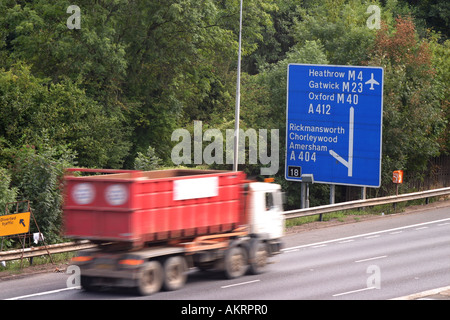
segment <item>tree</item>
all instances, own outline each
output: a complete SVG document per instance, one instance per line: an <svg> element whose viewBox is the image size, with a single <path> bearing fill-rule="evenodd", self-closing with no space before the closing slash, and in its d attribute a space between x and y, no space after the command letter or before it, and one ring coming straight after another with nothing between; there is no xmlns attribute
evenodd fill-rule
<svg viewBox="0 0 450 320"><path fill-rule="evenodd" d="M0 133L9 148L19 148L23 145L37 145L42 143L44 138L48 138L48 144L55 147L59 145L67 145L78 154L77 159L80 165L90 167L117 167L121 165L129 147L126 129L122 127L121 122L115 117L108 116L103 108L97 102L86 96L84 90L80 89L77 84L67 79L54 85L47 79L36 78L32 74L29 66L19 62L8 71L0 69L0 112L2 116L0 120Z"/></svg>
<svg viewBox="0 0 450 320"><path fill-rule="evenodd" d="M375 34L371 29L367 28L366 21L370 15L366 13L368 5L360 0L353 0L347 1L343 0L337 1L323 0L300 10L301 19L296 19L293 28L293 36L296 42L303 44L307 41L320 41L324 48L327 58L331 64L346 65L344 64L357 65L367 60L369 53L368 49L372 46Z"/></svg>
<svg viewBox="0 0 450 320"><path fill-rule="evenodd" d="M412 19L408 17L398 17L392 33L384 23L377 35L369 64L383 66L385 70L384 93L383 146L383 180L386 187L391 178L393 170L402 169L407 170L410 180L422 178L427 166L428 159L438 155L440 147L438 140L445 127L445 123L440 105L440 99L434 79L435 71L432 66L431 61L432 56L427 41L418 39Z"/></svg>
<svg viewBox="0 0 450 320"><path fill-rule="evenodd" d="M121 24L128 26L121 31L121 39L127 45L126 56L128 62L127 76L124 86L124 92L130 101L136 102L136 108L131 109L130 120L134 128L134 139L135 151L143 152L149 144L155 147L159 156L166 159L170 156L171 132L179 126L184 126L195 120L211 122L214 116L230 109L235 88L235 66L237 55L238 25L239 17L239 1L234 0L218 1L209 0L199 1L174 0L168 1L147 1L130 2L121 18ZM271 0L249 0L245 6L245 34L243 42L244 56L254 51L263 26L270 23L269 15L265 12L271 7Z"/></svg>
<svg viewBox="0 0 450 320"><path fill-rule="evenodd" d="M440 45L438 36L432 36L430 43L430 48L432 55L432 63L435 73L433 80L436 89L436 93L439 98L441 104L441 108L446 121L446 127L439 139L439 143L441 147L441 151L446 154L450 154L450 89L449 85L450 81L450 40L447 40Z"/></svg>
<svg viewBox="0 0 450 320"><path fill-rule="evenodd" d="M30 1L25 2L19 1L7 0L0 14L0 28L3 34L4 44L3 48L7 53L4 66L8 68L18 60L25 61L30 65L33 76L50 78L53 84L67 78L73 81L77 81L90 97L100 102L108 113L117 113L120 109L123 102L120 98L120 86L126 71L125 50L125 45L117 41L116 26L116 14L119 9L125 7L128 1L118 1L108 4L102 4L95 2L83 0L77 2L78 6L82 8L81 15L82 27L78 30L71 30L67 28L66 20L70 16L65 12L71 2L65 1L48 2L44 0Z"/></svg>
<svg viewBox="0 0 450 320"><path fill-rule="evenodd" d="M430 28L437 32L442 33L444 41L449 38L450 22L450 2L443 0L399 0L401 2L409 4L412 11L416 19L421 25L424 24L423 29Z"/></svg>
<svg viewBox="0 0 450 320"><path fill-rule="evenodd" d="M9 173L6 169L0 167L0 215L3 214L5 207L6 209L6 204L12 202L16 201L17 189L18 188L11 187L11 177Z"/></svg>
<svg viewBox="0 0 450 320"><path fill-rule="evenodd" d="M62 188L62 179L65 168L73 166L74 162L74 156L67 148L63 147L54 148L47 145L42 145L38 147L26 146L18 150L15 156L15 160L12 172L12 177L15 187L18 191L17 200L30 200L30 204L37 222L41 231L49 242L56 242L61 240L61 236L60 232L62 225L62 203L63 199ZM38 232L32 229L31 232Z"/></svg>
<svg viewBox="0 0 450 320"><path fill-rule="evenodd" d="M158 157L157 158L155 150L153 147L149 146L145 155L140 152L138 152L137 156L134 163L134 168L137 170L147 171L154 170L158 169L161 165L162 160Z"/></svg>

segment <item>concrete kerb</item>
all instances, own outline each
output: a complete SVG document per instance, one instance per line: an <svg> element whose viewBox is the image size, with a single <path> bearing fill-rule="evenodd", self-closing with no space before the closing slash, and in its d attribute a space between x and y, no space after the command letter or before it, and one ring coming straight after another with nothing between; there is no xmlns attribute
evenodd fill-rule
<svg viewBox="0 0 450 320"><path fill-rule="evenodd" d="M409 295L396 298L390 300L423 300L421 299L428 300L428 299L435 300L450 300L450 286L445 286L447 287L443 287L425 291Z"/></svg>

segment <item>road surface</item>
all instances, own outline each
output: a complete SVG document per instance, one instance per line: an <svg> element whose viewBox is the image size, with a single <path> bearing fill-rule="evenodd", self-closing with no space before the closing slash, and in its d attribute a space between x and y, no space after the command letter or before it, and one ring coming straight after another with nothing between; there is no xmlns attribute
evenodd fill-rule
<svg viewBox="0 0 450 320"><path fill-rule="evenodd" d="M69 275L64 273L51 273L35 275L13 280L0 281L0 299L41 300L66 299L70 300L111 299L178 300L258 300L262 299L279 300L308 299L330 300L339 299L390 299L450 285L450 206L436 209L426 209L419 212L386 216L366 221L329 227L286 235L284 252L275 258L275 263L269 265L267 272L254 276L246 276L233 280L224 280L220 273L191 271L186 286L178 291L158 293L148 297L137 297L127 292L112 290L95 293L87 293L77 287L68 287L66 283Z"/></svg>

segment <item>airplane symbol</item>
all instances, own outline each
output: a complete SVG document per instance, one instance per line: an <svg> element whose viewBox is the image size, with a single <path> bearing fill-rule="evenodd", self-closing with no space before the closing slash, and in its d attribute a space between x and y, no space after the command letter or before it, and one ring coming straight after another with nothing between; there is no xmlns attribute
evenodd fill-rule
<svg viewBox="0 0 450 320"><path fill-rule="evenodd" d="M371 75L371 79L364 83L366 84L370 84L370 88L368 89L372 90L376 90L374 88L374 84L379 85L379 81L378 83L374 78L374 74L372 72Z"/></svg>

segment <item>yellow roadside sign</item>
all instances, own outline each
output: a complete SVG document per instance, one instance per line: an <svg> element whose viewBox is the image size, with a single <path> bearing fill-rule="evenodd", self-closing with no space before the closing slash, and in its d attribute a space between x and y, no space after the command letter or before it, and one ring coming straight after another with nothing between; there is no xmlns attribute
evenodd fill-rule
<svg viewBox="0 0 450 320"><path fill-rule="evenodd" d="M24 213L20 213L0 216L0 237L5 236L21 234L29 232L30 212L26 212Z"/></svg>

